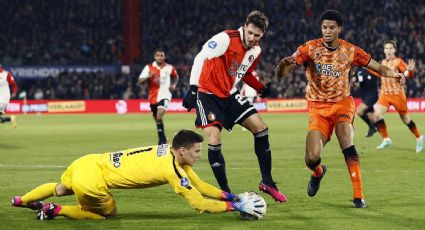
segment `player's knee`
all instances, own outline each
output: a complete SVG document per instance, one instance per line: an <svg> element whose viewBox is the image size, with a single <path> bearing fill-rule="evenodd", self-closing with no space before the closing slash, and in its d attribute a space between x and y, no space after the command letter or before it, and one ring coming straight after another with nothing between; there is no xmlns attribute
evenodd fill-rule
<svg viewBox="0 0 425 230"><path fill-rule="evenodd" d="M217 145L221 144L221 140L220 136L209 136L208 139L208 144L213 145Z"/></svg>
<svg viewBox="0 0 425 230"><path fill-rule="evenodd" d="M221 144L221 142L220 131L218 130L217 132L212 130L204 130L208 140L208 144L212 145L216 145Z"/></svg>
<svg viewBox="0 0 425 230"><path fill-rule="evenodd" d="M401 118L403 122L407 125L411 122L411 118L405 115L400 115Z"/></svg>
<svg viewBox="0 0 425 230"><path fill-rule="evenodd" d="M163 121L163 116L158 116L157 115L156 120L158 123L162 123Z"/></svg>
<svg viewBox="0 0 425 230"><path fill-rule="evenodd" d="M305 160L306 164L312 164L316 162L320 159L320 151L312 149L307 149L306 152L305 156Z"/></svg>
<svg viewBox="0 0 425 230"><path fill-rule="evenodd" d="M251 130L253 134L257 134L264 131L268 129L267 125L264 123L262 123L253 127L252 128Z"/></svg>
<svg viewBox="0 0 425 230"><path fill-rule="evenodd" d="M68 195L73 192L72 191L67 188L61 183L60 183L56 185L55 190L55 196L59 197L62 196Z"/></svg>

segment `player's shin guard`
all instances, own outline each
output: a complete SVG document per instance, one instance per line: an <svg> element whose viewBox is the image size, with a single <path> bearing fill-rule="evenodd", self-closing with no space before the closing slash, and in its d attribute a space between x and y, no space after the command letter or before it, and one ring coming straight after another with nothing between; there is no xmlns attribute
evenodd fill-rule
<svg viewBox="0 0 425 230"><path fill-rule="evenodd" d="M30 202L36 201L40 201L53 196L55 195L55 192L57 183L48 183L41 185L29 192L22 196L21 199L24 204L28 204Z"/></svg>
<svg viewBox="0 0 425 230"><path fill-rule="evenodd" d="M307 167L311 170L313 171L313 175L314 177L318 177L322 176L323 170L323 168L321 164L321 159L319 156L319 159L315 162L307 162L307 161L305 162Z"/></svg>
<svg viewBox="0 0 425 230"><path fill-rule="evenodd" d="M272 164L271 152L269 142L268 128L254 135L255 148L255 152L257 156L262 176L262 180L265 184L269 185L273 184L273 179L271 174Z"/></svg>
<svg viewBox="0 0 425 230"><path fill-rule="evenodd" d="M387 130L387 129L384 119L381 119L376 122L376 125L379 132L384 139L389 137Z"/></svg>
<svg viewBox="0 0 425 230"><path fill-rule="evenodd" d="M374 128L374 126L372 122L370 120L366 113L364 113L364 114L360 116L363 121L370 127L368 128Z"/></svg>
<svg viewBox="0 0 425 230"><path fill-rule="evenodd" d="M354 145L353 145L341 151L343 152L348 169L350 177L353 187L354 194L353 195L354 198L359 198L363 199L364 198L362 185L361 176L360 164L359 157L356 150Z"/></svg>
<svg viewBox="0 0 425 230"><path fill-rule="evenodd" d="M225 161L221 151L221 144L215 145L208 144L208 159L212 170L217 181L219 185L222 190L227 192L231 192L230 188L229 188L226 174L225 165Z"/></svg>
<svg viewBox="0 0 425 230"><path fill-rule="evenodd" d="M158 135L159 140L159 144L165 144L167 142L165 134L164 125L163 121L158 121L156 122Z"/></svg>
<svg viewBox="0 0 425 230"><path fill-rule="evenodd" d="M417 138L419 138L421 135L419 131L416 126L416 125L412 119L407 125L410 130L415 136Z"/></svg>

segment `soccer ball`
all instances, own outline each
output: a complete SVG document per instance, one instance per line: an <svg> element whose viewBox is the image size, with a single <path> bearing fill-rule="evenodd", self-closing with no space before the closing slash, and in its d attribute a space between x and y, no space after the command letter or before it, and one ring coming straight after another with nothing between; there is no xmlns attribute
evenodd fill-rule
<svg viewBox="0 0 425 230"><path fill-rule="evenodd" d="M257 220L261 219L265 216L267 209L267 205L263 197L255 193L249 192L251 193L246 194L248 201L249 202L250 202L249 206L251 206L254 212L258 214L256 215L251 214L244 212L240 212L240 218L243 220Z"/></svg>

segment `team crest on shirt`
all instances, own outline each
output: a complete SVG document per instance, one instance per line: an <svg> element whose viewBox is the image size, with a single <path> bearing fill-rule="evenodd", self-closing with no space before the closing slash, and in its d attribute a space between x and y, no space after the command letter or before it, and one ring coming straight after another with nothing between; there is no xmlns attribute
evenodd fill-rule
<svg viewBox="0 0 425 230"><path fill-rule="evenodd" d="M208 115L208 120L211 121L215 121L216 119L216 115L214 113L210 112Z"/></svg>
<svg viewBox="0 0 425 230"><path fill-rule="evenodd" d="M190 183L188 179L189 178L184 177L183 176L180 180L181 187L182 186L186 188L189 188L190 187Z"/></svg>
<svg viewBox="0 0 425 230"><path fill-rule="evenodd" d="M209 41L208 43L208 47L212 49L215 49L217 45L217 42L213 41Z"/></svg>
<svg viewBox="0 0 425 230"><path fill-rule="evenodd" d="M254 60L254 55L250 55L248 59L250 61L248 62L253 62Z"/></svg>
<svg viewBox="0 0 425 230"><path fill-rule="evenodd" d="M168 151L168 144L162 144L158 146L157 152L157 156L159 157L167 155Z"/></svg>

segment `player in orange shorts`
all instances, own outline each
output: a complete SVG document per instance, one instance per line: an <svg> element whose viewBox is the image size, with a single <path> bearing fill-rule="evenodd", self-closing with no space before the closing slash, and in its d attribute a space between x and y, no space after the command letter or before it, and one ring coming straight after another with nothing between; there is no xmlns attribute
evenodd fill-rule
<svg viewBox="0 0 425 230"><path fill-rule="evenodd" d="M417 128L414 122L407 114L407 102L403 84L398 81L393 79L383 78L381 81L381 91L376 107L375 115L377 119L376 125L383 139L382 143L376 147L380 150L385 148L392 144L392 140L389 137L385 122L383 118L383 114L388 111L389 107L392 105L398 112L403 123L407 125L410 130L416 137L416 152L420 153L423 149L424 137ZM396 42L392 40L384 41L384 51L386 58L380 63L398 73L402 73L412 80L413 76L413 72L415 68L415 61L411 58L407 64L399 57L395 56L396 48Z"/></svg>
<svg viewBox="0 0 425 230"><path fill-rule="evenodd" d="M327 170L326 166L321 164L321 153L323 148L330 140L334 129L345 159L354 190L353 203L355 208L366 208L362 186L359 156L353 143L354 132L353 123L355 112L355 107L353 99L350 95L349 73L352 66L366 67L375 71L388 78L404 78L402 74L398 74L386 67L381 65L371 58L371 56L360 48L344 40L338 38L342 28L342 16L337 10L327 10L321 16L321 29L323 38L312 40L299 47L293 55L282 59L276 69L277 76L286 76L293 67L304 65L306 69L306 75L308 82L306 89L306 98L309 103L309 125L306 143L305 163L313 172L307 190L308 196L314 197L320 188L320 183Z"/></svg>

